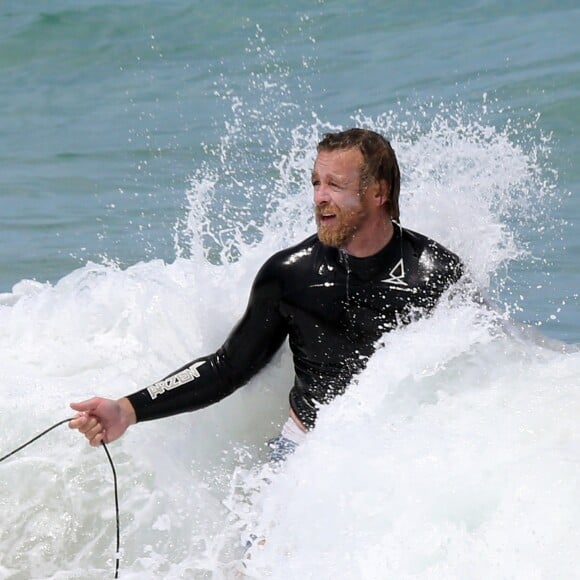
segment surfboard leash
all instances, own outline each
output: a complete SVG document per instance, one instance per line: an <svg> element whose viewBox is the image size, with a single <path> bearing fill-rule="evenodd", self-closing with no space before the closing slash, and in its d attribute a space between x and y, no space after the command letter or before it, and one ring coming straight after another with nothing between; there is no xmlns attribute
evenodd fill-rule
<svg viewBox="0 0 580 580"><path fill-rule="evenodd" d="M113 474L116 522L116 542L115 565L115 573L114 578L117 579L118 577L120 561L120 525L117 476L115 466L106 444L101 442L111 468ZM0 457L0 463L17 453L44 436L54 429L72 420L72 418L68 418L58 422L42 432L4 456Z"/></svg>

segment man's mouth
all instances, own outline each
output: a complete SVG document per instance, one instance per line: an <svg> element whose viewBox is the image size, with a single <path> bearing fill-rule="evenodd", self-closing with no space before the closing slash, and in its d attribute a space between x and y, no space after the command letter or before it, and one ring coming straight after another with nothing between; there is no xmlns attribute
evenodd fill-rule
<svg viewBox="0 0 580 580"><path fill-rule="evenodd" d="M316 213L319 221L319 223L328 223L334 220L337 216L337 214L333 212L327 211L321 212L323 211L320 211Z"/></svg>

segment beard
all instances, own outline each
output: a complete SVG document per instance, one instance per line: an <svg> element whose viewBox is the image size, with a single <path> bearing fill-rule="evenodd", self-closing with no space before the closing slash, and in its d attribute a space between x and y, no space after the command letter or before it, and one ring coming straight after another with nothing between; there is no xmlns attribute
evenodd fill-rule
<svg viewBox="0 0 580 580"><path fill-rule="evenodd" d="M315 215L318 231L318 237L321 243L328 246L339 248L346 246L352 239L359 227L362 219L360 209L345 210L333 205L322 208L315 206ZM325 213L329 212L333 213L336 217L333 223L325 223L322 217L323 209Z"/></svg>

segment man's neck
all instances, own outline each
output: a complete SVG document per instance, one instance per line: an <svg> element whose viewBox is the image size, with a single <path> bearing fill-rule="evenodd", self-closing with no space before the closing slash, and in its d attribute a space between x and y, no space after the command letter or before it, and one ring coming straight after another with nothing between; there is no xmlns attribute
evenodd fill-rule
<svg viewBox="0 0 580 580"><path fill-rule="evenodd" d="M352 256L362 258L374 255L384 248L388 244L392 238L394 233L394 227L392 221L388 218L376 222L355 233L351 240L344 246L343 250L348 254Z"/></svg>

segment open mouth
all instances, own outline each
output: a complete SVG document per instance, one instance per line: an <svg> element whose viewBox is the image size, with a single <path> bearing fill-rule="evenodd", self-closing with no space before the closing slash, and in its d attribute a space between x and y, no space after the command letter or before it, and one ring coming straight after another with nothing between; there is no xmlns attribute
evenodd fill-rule
<svg viewBox="0 0 580 580"><path fill-rule="evenodd" d="M330 212L318 212L317 217L319 223L321 224L325 224L330 223L335 220L337 216L336 213Z"/></svg>

